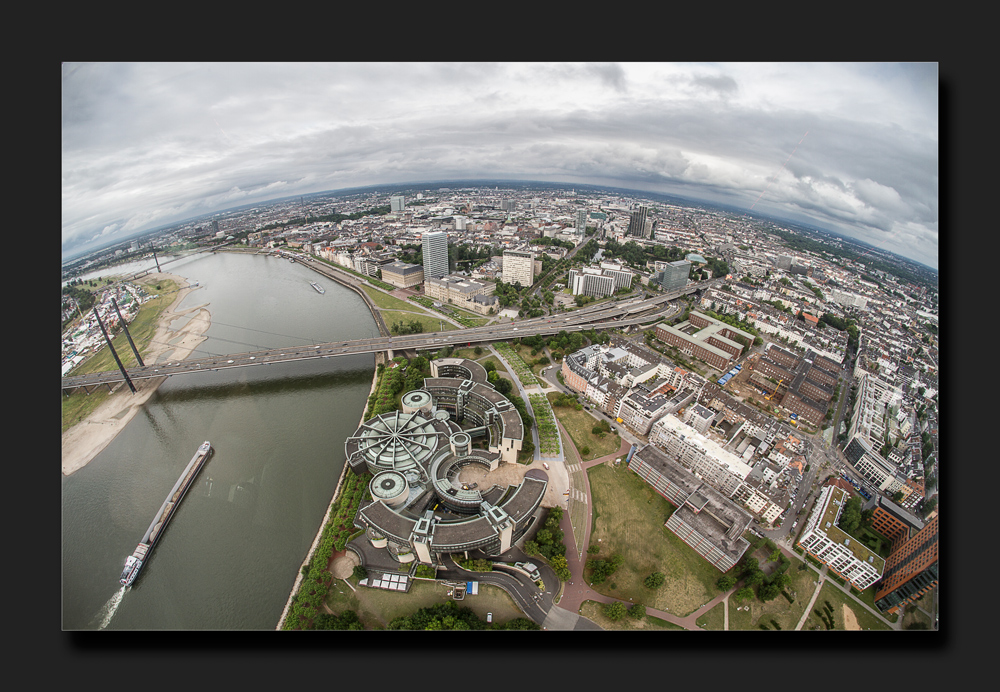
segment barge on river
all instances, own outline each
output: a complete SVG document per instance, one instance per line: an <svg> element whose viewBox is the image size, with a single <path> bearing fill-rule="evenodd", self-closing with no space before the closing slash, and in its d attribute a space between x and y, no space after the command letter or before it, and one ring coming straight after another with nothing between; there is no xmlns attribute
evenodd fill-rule
<svg viewBox="0 0 1000 692"><path fill-rule="evenodd" d="M177 506L192 484L195 478L211 454L213 449L209 441L205 441L199 448L180 476L157 513L132 555L127 558L120 579L122 585L129 586L134 582L153 547L176 510Z"/></svg>

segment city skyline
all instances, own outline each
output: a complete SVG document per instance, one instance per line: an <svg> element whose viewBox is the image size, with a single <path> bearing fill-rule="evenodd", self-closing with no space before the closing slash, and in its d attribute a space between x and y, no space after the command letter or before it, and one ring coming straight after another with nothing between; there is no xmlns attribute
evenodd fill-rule
<svg viewBox="0 0 1000 692"><path fill-rule="evenodd" d="M66 63L62 69L63 125L62 251L64 256L181 220L247 204L329 190L447 179L503 179L603 186L685 197L825 228L937 269L938 265L938 77L936 64L779 63L532 64L443 63L199 64Z"/></svg>

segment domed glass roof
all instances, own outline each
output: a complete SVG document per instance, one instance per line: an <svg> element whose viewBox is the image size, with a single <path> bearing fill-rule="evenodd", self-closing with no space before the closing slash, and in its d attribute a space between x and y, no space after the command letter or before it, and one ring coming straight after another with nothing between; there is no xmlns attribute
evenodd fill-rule
<svg viewBox="0 0 1000 692"><path fill-rule="evenodd" d="M401 471L426 463L434 453L438 445L438 434L431 422L418 413L404 413L398 410L383 414L364 423L353 438L358 444L368 466Z"/></svg>

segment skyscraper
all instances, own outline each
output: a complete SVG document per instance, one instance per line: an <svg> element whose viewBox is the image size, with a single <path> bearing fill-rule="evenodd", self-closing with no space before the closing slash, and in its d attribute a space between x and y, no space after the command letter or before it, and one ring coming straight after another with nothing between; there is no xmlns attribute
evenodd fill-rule
<svg viewBox="0 0 1000 692"><path fill-rule="evenodd" d="M655 278L658 280L664 291L678 290L685 287L687 283L691 265L691 261L681 260L662 264L662 270L659 261L656 266L657 272Z"/></svg>
<svg viewBox="0 0 1000 692"><path fill-rule="evenodd" d="M443 231L435 231L422 234L422 251L425 280L431 278L441 278L449 274L447 233Z"/></svg>
<svg viewBox="0 0 1000 692"><path fill-rule="evenodd" d="M626 235L640 237L645 237L648 209L646 206L639 206L636 210L632 211Z"/></svg>
<svg viewBox="0 0 1000 692"><path fill-rule="evenodd" d="M576 213L576 221L575 225L576 229L581 235L585 234L586 230L588 213L586 209L579 209Z"/></svg>
<svg viewBox="0 0 1000 692"><path fill-rule="evenodd" d="M405 196L390 196L390 210L394 213L403 211L405 206Z"/></svg>

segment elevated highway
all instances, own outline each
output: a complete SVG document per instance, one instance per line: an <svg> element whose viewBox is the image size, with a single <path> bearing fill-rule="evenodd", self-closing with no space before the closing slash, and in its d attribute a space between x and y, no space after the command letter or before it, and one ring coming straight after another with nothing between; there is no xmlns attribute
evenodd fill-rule
<svg viewBox="0 0 1000 692"><path fill-rule="evenodd" d="M691 284L682 289L644 300L638 299L623 300L600 304L565 314L502 324L448 331L331 342L173 361L126 368L132 380L191 374L228 368L270 365L299 360L336 357L345 355L408 350L438 350L446 346L459 347L540 335L553 335L563 331L571 332L591 329L618 328L650 322L660 317L666 304L682 295L692 293L711 285L712 281ZM123 382L125 378L118 369L62 378L62 389L91 388Z"/></svg>

